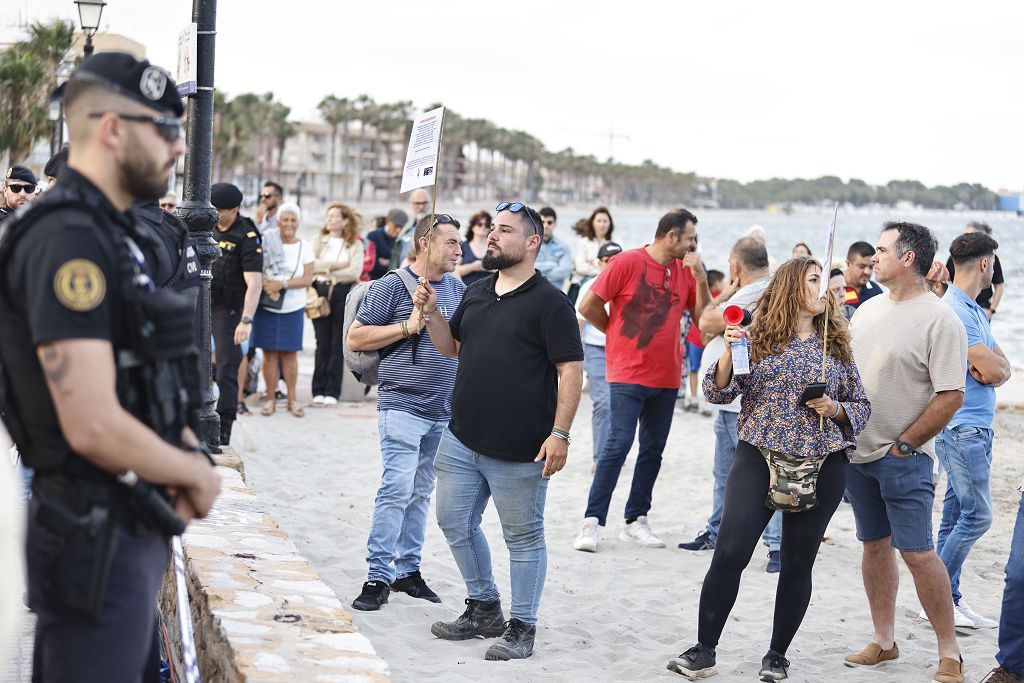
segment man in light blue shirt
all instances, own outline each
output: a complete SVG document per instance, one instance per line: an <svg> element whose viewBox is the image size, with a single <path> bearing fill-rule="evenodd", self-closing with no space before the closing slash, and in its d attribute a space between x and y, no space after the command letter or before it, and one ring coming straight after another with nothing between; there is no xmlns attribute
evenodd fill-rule
<svg viewBox="0 0 1024 683"><path fill-rule="evenodd" d="M999 245L985 233L965 233L951 243L950 254L955 267L954 280L943 299L956 313L966 328L968 344L968 370L963 404L935 440L936 456L949 476L936 548L950 576L956 626L971 628L995 628L997 623L978 614L963 600L959 588L961 569L972 546L992 525L992 501L990 483L993 430L996 400L995 388L1009 380L1012 368L992 335L987 314L975 301L981 289L991 285L994 271L994 253Z"/></svg>
<svg viewBox="0 0 1024 683"><path fill-rule="evenodd" d="M556 213L552 207L543 207L538 212L543 220L544 238L536 260L535 267L551 282L560 289L565 290L566 282L572 272L573 260L571 249L554 235L557 218Z"/></svg>

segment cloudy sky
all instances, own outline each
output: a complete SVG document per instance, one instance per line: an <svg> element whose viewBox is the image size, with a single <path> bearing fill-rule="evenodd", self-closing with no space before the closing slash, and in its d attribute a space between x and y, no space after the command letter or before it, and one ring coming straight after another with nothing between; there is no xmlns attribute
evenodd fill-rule
<svg viewBox="0 0 1024 683"><path fill-rule="evenodd" d="M992 188L1024 189L1024 3L1017 0L843 2L697 2L678 0L618 2L567 0L492 2L456 0L219 0L216 86L230 94L272 91L300 118L315 118L315 105L326 93L352 97L364 92L381 101L411 99L421 107L438 100L465 116L488 118L501 126L527 130L555 151L568 146L603 159L610 154L609 130L615 130L614 157L634 164L647 158L679 170L743 180L834 175L877 183L913 177L931 185L978 181ZM103 28L145 43L151 61L174 68L178 34L192 16L190 0L107 0ZM76 17L72 0L5 0L0 15L0 38L9 39L19 18Z"/></svg>

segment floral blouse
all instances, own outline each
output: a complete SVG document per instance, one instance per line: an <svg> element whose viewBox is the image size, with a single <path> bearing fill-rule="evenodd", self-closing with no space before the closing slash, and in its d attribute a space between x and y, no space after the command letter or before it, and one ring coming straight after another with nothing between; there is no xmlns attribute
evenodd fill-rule
<svg viewBox="0 0 1024 683"><path fill-rule="evenodd" d="M719 361L712 363L703 381L704 394L709 403L728 404L742 394L741 410L738 419L738 438L754 445L795 455L814 456L845 450L850 457L856 449L856 437L866 426L871 409L854 362L842 363L830 355L826 357L826 394L841 404L848 417L850 425L841 424L826 417L823 432L819 427L819 415L805 405L797 403L807 385L821 381L822 344L816 333L806 340L795 337L782 353L751 362L749 375L734 375L726 388L720 390L714 381Z"/></svg>

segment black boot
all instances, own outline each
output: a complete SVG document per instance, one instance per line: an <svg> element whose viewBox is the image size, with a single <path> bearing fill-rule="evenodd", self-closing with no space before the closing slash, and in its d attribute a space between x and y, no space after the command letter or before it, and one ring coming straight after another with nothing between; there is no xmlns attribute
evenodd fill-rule
<svg viewBox="0 0 1024 683"><path fill-rule="evenodd" d="M501 638L490 647L485 654L485 659L491 661L505 661L513 659L525 659L532 655L537 627L528 625L519 619L514 618L506 623L504 632Z"/></svg>
<svg viewBox="0 0 1024 683"><path fill-rule="evenodd" d="M233 423L235 418L232 416L227 416L221 415L220 420L220 446L229 446L231 437Z"/></svg>
<svg viewBox="0 0 1024 683"><path fill-rule="evenodd" d="M461 616L453 622L435 622L431 627L432 634L439 638L450 640L464 640L478 637L491 638L501 636L504 632L504 618L499 600L487 603L476 600L466 599L467 608Z"/></svg>

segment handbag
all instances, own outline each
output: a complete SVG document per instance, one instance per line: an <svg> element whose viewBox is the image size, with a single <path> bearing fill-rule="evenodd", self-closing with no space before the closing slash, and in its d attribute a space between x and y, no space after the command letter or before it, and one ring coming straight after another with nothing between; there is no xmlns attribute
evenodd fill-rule
<svg viewBox="0 0 1024 683"><path fill-rule="evenodd" d="M311 286L307 290L307 300L305 306L306 315L309 319L314 320L329 316L331 312L330 297L333 292L334 284L330 283L326 290L326 294L320 294L320 289L315 285L329 284L322 281Z"/></svg>
<svg viewBox="0 0 1024 683"><path fill-rule="evenodd" d="M280 311L283 306L285 298L286 290L282 289L279 293L277 299L272 298L267 292L261 292L259 307L269 311ZM299 252L296 265L292 273L286 280L294 278L301 263L302 245L301 240L299 243Z"/></svg>
<svg viewBox="0 0 1024 683"><path fill-rule="evenodd" d="M817 506L816 486L821 467L828 456L798 456L762 447L758 448L768 464L770 478L768 494L765 503L767 508L784 512L801 512L813 509Z"/></svg>

